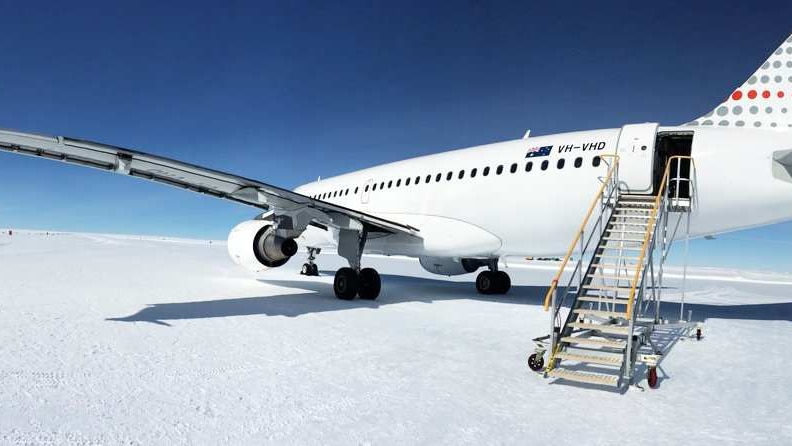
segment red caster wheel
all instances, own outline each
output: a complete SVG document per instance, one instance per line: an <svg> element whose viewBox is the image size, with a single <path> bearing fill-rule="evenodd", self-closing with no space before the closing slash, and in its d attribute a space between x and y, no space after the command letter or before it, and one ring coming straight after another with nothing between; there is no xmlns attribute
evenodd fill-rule
<svg viewBox="0 0 792 446"><path fill-rule="evenodd" d="M655 390L658 386L658 379L656 367L650 367L648 373L647 379L649 387Z"/></svg>

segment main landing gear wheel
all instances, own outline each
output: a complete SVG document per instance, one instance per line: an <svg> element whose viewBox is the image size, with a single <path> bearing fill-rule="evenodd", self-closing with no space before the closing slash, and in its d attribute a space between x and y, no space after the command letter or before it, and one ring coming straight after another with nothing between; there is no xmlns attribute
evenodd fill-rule
<svg viewBox="0 0 792 446"><path fill-rule="evenodd" d="M381 289L381 282L380 277L377 271L371 268L363 268L359 274L359 287L358 294L361 299L374 300L378 297Z"/></svg>
<svg viewBox="0 0 792 446"><path fill-rule="evenodd" d="M483 271L477 276L476 283L476 287L478 292L485 295L498 294L506 294L510 288L511 284L510 278L507 273L500 271Z"/></svg>
<svg viewBox="0 0 792 446"><path fill-rule="evenodd" d="M339 268L335 275L334 282L334 292L337 298L344 300L352 300L358 294L360 282L357 272L350 267Z"/></svg>
<svg viewBox="0 0 792 446"><path fill-rule="evenodd" d="M529 356L528 361L528 365L531 370L535 372L538 372L542 370L544 366L544 359L542 355L538 355L537 353L534 353Z"/></svg>

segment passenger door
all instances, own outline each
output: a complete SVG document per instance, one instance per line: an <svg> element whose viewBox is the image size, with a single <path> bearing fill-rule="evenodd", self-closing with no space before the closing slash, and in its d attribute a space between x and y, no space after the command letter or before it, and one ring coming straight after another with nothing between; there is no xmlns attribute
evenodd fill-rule
<svg viewBox="0 0 792 446"><path fill-rule="evenodd" d="M616 152L619 156L619 167L618 171L620 188L623 192L642 194L653 193L653 174L656 136L658 123L628 124L621 129Z"/></svg>

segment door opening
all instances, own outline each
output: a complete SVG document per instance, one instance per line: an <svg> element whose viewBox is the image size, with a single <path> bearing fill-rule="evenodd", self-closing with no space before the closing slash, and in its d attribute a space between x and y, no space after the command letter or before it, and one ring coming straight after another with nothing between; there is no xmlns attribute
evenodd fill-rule
<svg viewBox="0 0 792 446"><path fill-rule="evenodd" d="M657 135L655 161L654 162L653 178L654 192L658 192L668 161L675 156L690 156L694 134L693 132L659 132ZM670 179L679 178L690 179L690 159L685 159L680 162L673 162L670 169ZM690 198L690 185L689 181L682 181L678 182L672 181L669 185L669 191L672 196L676 196L678 186L678 198Z"/></svg>

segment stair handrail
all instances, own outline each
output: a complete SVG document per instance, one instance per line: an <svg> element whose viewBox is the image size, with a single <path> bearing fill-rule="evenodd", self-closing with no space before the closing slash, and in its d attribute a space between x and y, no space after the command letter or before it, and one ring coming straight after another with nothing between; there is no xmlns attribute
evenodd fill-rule
<svg viewBox="0 0 792 446"><path fill-rule="evenodd" d="M692 156L673 156L668 159L661 183L658 189L652 210L644 236L642 245L642 249L637 262L642 267L636 269L630 288L630 293L628 298L626 319L630 321L633 317L634 299L635 299L638 285L643 282L642 277L645 277L646 269L644 263L651 238L653 249L655 238L653 235L657 227L658 212L662 209L667 213L668 199L668 186L671 181L675 181L677 186L674 199L677 204L679 200L679 184L683 181L687 181L689 185L689 197L691 209L692 209L696 194L695 187L695 162ZM681 175L681 164L682 160L690 160L690 178L683 178ZM677 163L677 173L674 179L670 179L671 166L675 160Z"/></svg>
<svg viewBox="0 0 792 446"><path fill-rule="evenodd" d="M595 209L598 203L604 198L605 192L609 184L613 183L614 178L617 177L617 172L619 161L619 156L614 154L603 154L599 158L613 158L613 162L608 171L585 216L561 264L557 273L551 283L544 300L544 311L548 311L553 294L557 289L558 283L578 244L583 236ZM582 257L578 263L582 262ZM618 189L618 183L615 188Z"/></svg>

